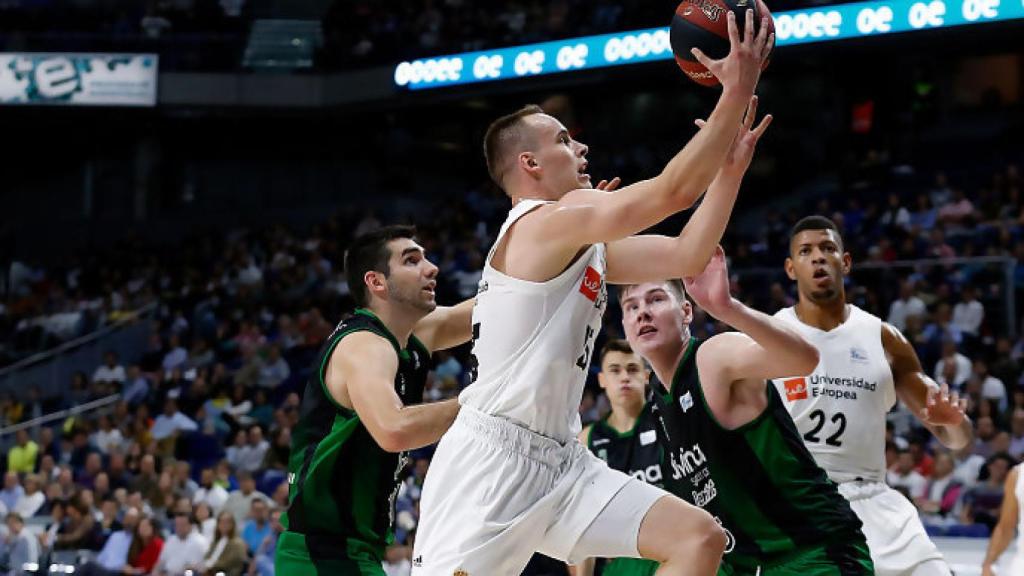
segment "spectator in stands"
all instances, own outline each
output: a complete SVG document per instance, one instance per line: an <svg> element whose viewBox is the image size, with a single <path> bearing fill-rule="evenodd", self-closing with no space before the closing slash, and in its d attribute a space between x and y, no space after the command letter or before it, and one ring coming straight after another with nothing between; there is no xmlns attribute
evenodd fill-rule
<svg viewBox="0 0 1024 576"><path fill-rule="evenodd" d="M40 557L39 543L25 527L23 518L15 512L11 512L6 515L7 535L0 542L0 566L8 566L10 575L19 575L24 573L22 567L26 564L38 564Z"/></svg>
<svg viewBox="0 0 1024 576"><path fill-rule="evenodd" d="M72 499L66 508L67 520L63 529L57 536L53 546L54 550L96 549L96 544L94 534L96 523L89 507L79 494Z"/></svg>
<svg viewBox="0 0 1024 576"><path fill-rule="evenodd" d="M215 353L209 346L208 341L204 338L197 338L194 343L188 359L185 365L187 368L196 369L207 367L215 361Z"/></svg>
<svg viewBox="0 0 1024 576"><path fill-rule="evenodd" d="M985 415L976 419L976 436L975 440L974 453L986 459L994 453L993 448L993 442L997 435L998 430L991 416Z"/></svg>
<svg viewBox="0 0 1024 576"><path fill-rule="evenodd" d="M939 208L937 216L939 222L958 226L965 224L974 214L974 207L961 188L953 189L952 199Z"/></svg>
<svg viewBox="0 0 1024 576"><path fill-rule="evenodd" d="M976 485L965 492L963 498L963 506L961 510L961 523L966 524L980 523L992 529L998 520L1003 497L1004 484L1009 471L1016 463L1008 454L1001 453L993 455L986 463L985 477Z"/></svg>
<svg viewBox="0 0 1024 576"><path fill-rule="evenodd" d="M922 498L925 492L926 480L915 469L913 456L908 447L898 449L897 461L895 467L889 470L887 474L887 483L893 488L903 493L913 501Z"/></svg>
<svg viewBox="0 0 1024 576"><path fill-rule="evenodd" d="M140 461L139 473L131 483L130 488L130 492L139 492L145 500L152 502L157 502L161 501L161 496L159 488L159 476L156 470L156 461L154 456L150 454L145 454Z"/></svg>
<svg viewBox="0 0 1024 576"><path fill-rule="evenodd" d="M18 513L23 519L33 517L42 507L46 500L45 496L41 490L40 480L39 477L33 474L27 474L24 479L24 493L12 510Z"/></svg>
<svg viewBox="0 0 1024 576"><path fill-rule="evenodd" d="M82 487L94 490L96 477L102 472L102 462L100 454L93 452L87 455L83 469L77 476L76 483Z"/></svg>
<svg viewBox="0 0 1024 576"><path fill-rule="evenodd" d="M138 365L134 364L128 367L122 399L130 406L135 406L140 403L145 402L150 390L149 382L142 374Z"/></svg>
<svg viewBox="0 0 1024 576"><path fill-rule="evenodd" d="M956 257L956 253L953 247L948 244L945 239L945 234L941 226L931 230L929 238L929 245L926 252L928 258L947 259Z"/></svg>
<svg viewBox="0 0 1024 576"><path fill-rule="evenodd" d="M232 445L227 448L225 458L232 468L236 469L240 469L240 457L247 446L248 439L248 435L245 430L239 429L234 435L234 439Z"/></svg>
<svg viewBox="0 0 1024 576"><path fill-rule="evenodd" d="M224 574L228 576L241 576L243 570L248 557L245 543L237 534L235 517L229 511L222 511L217 519L217 527L216 536L206 553L202 563L205 575Z"/></svg>
<svg viewBox="0 0 1024 576"><path fill-rule="evenodd" d="M221 509L227 501L229 496L225 488L215 482L215 477L214 470L209 468L204 468L201 473L200 487L195 493L192 500L193 506L201 502L206 502L214 513L219 513Z"/></svg>
<svg viewBox="0 0 1024 576"><path fill-rule="evenodd" d="M210 543L194 529L189 514L180 512L174 516L174 532L164 543L158 560L152 572L156 576L183 576L187 570L201 570L204 557Z"/></svg>
<svg viewBox="0 0 1024 576"><path fill-rule="evenodd" d="M41 466L41 462L44 456L51 456L55 463L61 459L61 450L54 440L54 432L52 428L48 427L42 427L39 432L38 452L37 457L39 461L36 467Z"/></svg>
<svg viewBox="0 0 1024 576"><path fill-rule="evenodd" d="M35 470L37 459L39 452L39 446L29 438L28 430L21 429L16 432L15 445L10 449L7 459L7 467L9 471L20 473L30 473Z"/></svg>
<svg viewBox="0 0 1024 576"><path fill-rule="evenodd" d="M236 468L240 471L246 471L252 473L259 471L262 467L264 460L269 449L269 444L264 438L261 426L254 425L249 428L247 436L248 441L246 446L239 449L237 457L237 464Z"/></svg>
<svg viewBox="0 0 1024 576"><path fill-rule="evenodd" d="M888 206L882 213L879 218L878 223L885 227L894 227L907 228L910 224L910 213L903 205L903 201L898 193L891 193L888 198Z"/></svg>
<svg viewBox="0 0 1024 576"><path fill-rule="evenodd" d="M185 348L181 346L180 337L176 334L171 334L168 340L168 350L161 361L161 365L165 372L168 372L183 367L188 358L188 354Z"/></svg>
<svg viewBox="0 0 1024 576"><path fill-rule="evenodd" d="M132 484L133 480L126 467L125 457L120 449L112 450L108 456L108 462L106 470L111 490L126 489Z"/></svg>
<svg viewBox="0 0 1024 576"><path fill-rule="evenodd" d="M65 528L67 518L66 511L68 504L66 500L59 499L49 499L50 508L49 512L52 522L47 526L45 531L39 534L40 545L52 549L58 536Z"/></svg>
<svg viewBox="0 0 1024 576"><path fill-rule="evenodd" d="M956 304L953 310L952 323L958 327L961 332L974 338L978 337L980 333L980 329L985 315L983 304L977 299L977 293L975 287L971 285L968 285L963 288L961 295L961 301Z"/></svg>
<svg viewBox="0 0 1024 576"><path fill-rule="evenodd" d="M126 378L125 368L119 364L116 352L112 351L108 351L104 356L105 360L104 364L98 367L95 371L92 378L93 383L122 384L125 382Z"/></svg>
<svg viewBox="0 0 1024 576"><path fill-rule="evenodd" d="M908 317L915 317L919 318L925 315L927 311L926 304L914 293L914 282L909 279L904 279L900 281L900 288L899 297L891 303L887 320L891 324L902 331L906 328Z"/></svg>
<svg viewBox="0 0 1024 576"><path fill-rule="evenodd" d="M113 427L109 416L103 415L98 418L98 428L92 435L90 440L92 445L104 455L108 454L111 448L121 446L124 441L123 435L119 429Z"/></svg>
<svg viewBox="0 0 1024 576"><path fill-rule="evenodd" d="M999 413L1005 412L1008 406L1007 388L1003 382L989 373L988 365L986 361L980 358L974 361L972 379L978 382L980 389L981 398L988 400L993 400L997 402Z"/></svg>
<svg viewBox="0 0 1024 576"><path fill-rule="evenodd" d="M1024 457L1024 408L1016 408L1012 410L1011 423L1011 440L1009 450L1010 455L1019 461Z"/></svg>
<svg viewBox="0 0 1024 576"><path fill-rule="evenodd" d="M164 543L159 526L152 518L143 515L140 519L134 533L128 555L128 564L130 568L124 573L136 575L147 575L153 573L156 566L162 554Z"/></svg>
<svg viewBox="0 0 1024 576"><path fill-rule="evenodd" d="M163 413L156 418L151 431L153 439L161 443L163 454L174 454L176 441L180 432L192 432L198 430L198 423L179 411L177 403L172 397L165 400Z"/></svg>
<svg viewBox="0 0 1024 576"><path fill-rule="evenodd" d="M213 541L216 535L217 521L209 505L205 502L200 502L194 506L194 514L197 525L201 535L209 541Z"/></svg>
<svg viewBox="0 0 1024 576"><path fill-rule="evenodd" d="M276 551L276 544L279 537L283 531L283 527L280 522L281 510L277 508L271 512L270 521L272 529L271 533L267 536L253 555L253 560L250 564L248 572L248 576L275 576L274 565L274 559Z"/></svg>
<svg viewBox="0 0 1024 576"><path fill-rule="evenodd" d="M227 511L233 514L236 520L236 525L243 526L252 509L252 503L257 499L267 502L271 502L268 496L256 490L256 483L251 473L245 471L241 471L237 473L237 478L239 485L239 489L231 492L227 500L224 505L223 510Z"/></svg>
<svg viewBox="0 0 1024 576"><path fill-rule="evenodd" d="M939 452L934 459L934 465L931 476L927 480L923 497L918 500L918 506L921 512L933 523L942 523L953 510L957 503L963 486L954 477L954 462L952 456L947 452Z"/></svg>
<svg viewBox="0 0 1024 576"><path fill-rule="evenodd" d="M943 342L942 357L935 366L934 377L937 383L950 385L951 389L962 390L967 381L970 377L972 372L972 365L971 361L957 350L956 342L952 340L947 340ZM948 372L951 365L954 369L952 381L948 377Z"/></svg>
<svg viewBox="0 0 1024 576"><path fill-rule="evenodd" d="M135 533L139 524L140 516L139 510L130 506L123 515L121 528L110 534L95 560L88 563L79 570L81 576L119 576L123 574L131 573L129 562L129 557Z"/></svg>
<svg viewBox="0 0 1024 576"><path fill-rule="evenodd" d="M282 358L280 347L276 344L272 344L268 350L268 356L259 371L258 384L261 388L273 389L277 388L280 384L290 376L290 369L288 363Z"/></svg>
<svg viewBox="0 0 1024 576"><path fill-rule="evenodd" d="M24 496L25 492L21 485L17 472L10 471L5 474L4 479L4 486L0 493L0 503L4 504L4 509L9 512L15 510L18 501Z"/></svg>
<svg viewBox="0 0 1024 576"><path fill-rule="evenodd" d="M266 501L261 499L254 499L251 504L251 509L248 520L245 524L242 533L242 537L246 544L250 553L255 553L266 537L271 533L272 529L268 520L268 505Z"/></svg>
<svg viewBox="0 0 1024 576"><path fill-rule="evenodd" d="M191 464L187 461L181 460L174 463L173 482L173 488L176 493L186 497L191 500L195 493L199 489L199 485L191 477Z"/></svg>
<svg viewBox="0 0 1024 576"><path fill-rule="evenodd" d="M272 498L273 505L277 508L282 509L287 509L289 501L289 486L287 482L281 482L274 491Z"/></svg>

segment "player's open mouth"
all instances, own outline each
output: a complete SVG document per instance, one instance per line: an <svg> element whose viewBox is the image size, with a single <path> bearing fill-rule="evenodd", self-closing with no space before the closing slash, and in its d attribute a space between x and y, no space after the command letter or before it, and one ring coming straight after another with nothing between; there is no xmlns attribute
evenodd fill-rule
<svg viewBox="0 0 1024 576"><path fill-rule="evenodd" d="M648 334L652 334L657 332L656 328L652 326L642 326L638 332L638 336L644 336Z"/></svg>
<svg viewBox="0 0 1024 576"><path fill-rule="evenodd" d="M586 171L588 165L586 162L578 167L578 177L583 178L590 179L590 175Z"/></svg>
<svg viewBox="0 0 1024 576"><path fill-rule="evenodd" d="M814 271L813 278L816 279L825 278L829 276L829 274L827 270L823 268L819 268Z"/></svg>

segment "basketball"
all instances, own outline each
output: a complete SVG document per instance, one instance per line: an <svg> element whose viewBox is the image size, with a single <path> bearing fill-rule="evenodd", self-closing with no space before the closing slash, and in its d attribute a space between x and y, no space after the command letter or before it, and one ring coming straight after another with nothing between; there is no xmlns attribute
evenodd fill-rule
<svg viewBox="0 0 1024 576"><path fill-rule="evenodd" d="M774 32L774 23L768 9L763 0L757 0L753 3L749 0L685 0L676 7L670 30L670 40L677 64L691 80L704 86L714 86L719 84L718 79L692 55L691 49L697 47L711 59L721 59L728 55L730 47L727 23L727 12L731 10L736 16L737 25L741 38L744 32L746 9L753 9L755 26L759 26L762 16L768 16L768 34Z"/></svg>

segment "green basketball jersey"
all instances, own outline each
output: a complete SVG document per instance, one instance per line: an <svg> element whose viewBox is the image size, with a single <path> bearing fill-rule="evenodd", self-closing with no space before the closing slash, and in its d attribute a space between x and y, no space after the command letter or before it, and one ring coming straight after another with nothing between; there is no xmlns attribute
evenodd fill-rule
<svg viewBox="0 0 1024 576"><path fill-rule="evenodd" d="M396 339L372 312L360 308L353 316L339 324L322 348L303 395L299 421L293 434L288 479L290 487L289 506L281 520L288 536L279 540L279 546L293 546L292 556L309 558L314 565L331 565L354 558L375 557L382 558L385 547L393 541L394 500L400 487L401 474L407 463L406 454L389 453L380 448L355 412L338 404L329 393L325 380L329 359L341 340L353 332L370 331L391 341L400 364L393 384L395 391L406 405L420 403L429 366L430 354L415 337L411 337L407 349L401 349Z"/></svg>
<svg viewBox="0 0 1024 576"><path fill-rule="evenodd" d="M661 449L657 439L657 424L649 402L644 407L631 430L621 433L610 426L607 421L607 417L593 424L587 436L587 446L596 455L606 462L610 467L628 474L639 480L662 487ZM635 558L618 558L597 563L597 574L604 576L653 576L658 568L658 563L650 560Z"/></svg>
<svg viewBox="0 0 1024 576"><path fill-rule="evenodd" d="M863 541L861 523L837 489L806 449L774 386L765 384L768 401L766 410L752 421L736 429L726 429L716 421L705 400L696 365L696 352L702 341L692 337L667 392L659 385L655 397L656 415L660 422L659 431L666 456L663 460L665 489L708 511L727 530L728 540L724 563L756 560L760 562L785 556L794 551L838 540Z"/></svg>

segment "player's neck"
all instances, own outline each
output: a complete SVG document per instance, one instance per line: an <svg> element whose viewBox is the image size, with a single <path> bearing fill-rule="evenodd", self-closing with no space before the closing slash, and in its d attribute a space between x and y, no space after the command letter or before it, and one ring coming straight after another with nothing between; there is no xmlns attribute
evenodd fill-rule
<svg viewBox="0 0 1024 576"><path fill-rule="evenodd" d="M612 410L608 417L607 422L609 426L621 434L631 431L635 425L639 412L632 414L624 407L620 409L616 408Z"/></svg>
<svg viewBox="0 0 1024 576"><path fill-rule="evenodd" d="M402 310L386 306L371 306L365 308L376 316L392 335L403 350L407 347L409 338L420 318L413 316Z"/></svg>
<svg viewBox="0 0 1024 576"><path fill-rule="evenodd" d="M681 340L665 346L649 355L645 358L650 364L662 386L662 390L655 393L671 391L672 379L680 363L686 354L691 344L690 332L686 329Z"/></svg>
<svg viewBox="0 0 1024 576"><path fill-rule="evenodd" d="M848 317L849 309L845 301L845 297L841 295L832 301L823 303L812 302L802 296L795 307L796 315L801 322L824 331L831 331L844 323Z"/></svg>

